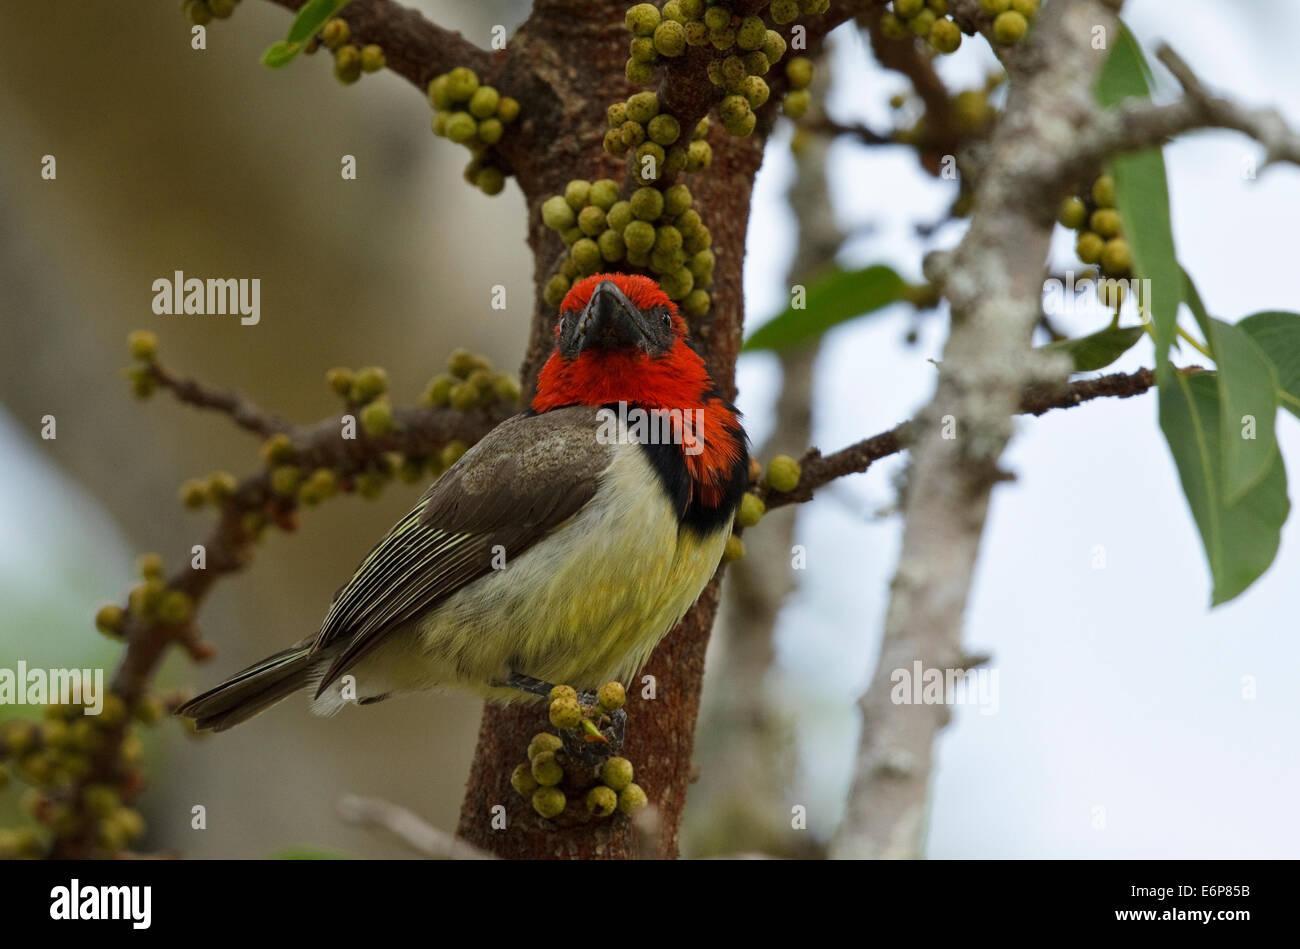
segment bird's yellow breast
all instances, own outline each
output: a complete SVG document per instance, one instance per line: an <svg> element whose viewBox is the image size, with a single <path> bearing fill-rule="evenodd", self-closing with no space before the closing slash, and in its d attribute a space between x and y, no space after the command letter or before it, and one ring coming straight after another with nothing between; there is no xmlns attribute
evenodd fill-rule
<svg viewBox="0 0 1300 949"><path fill-rule="evenodd" d="M505 551L503 567L475 581L389 639L354 668L360 694L423 690L453 683L501 698L520 697L490 687L511 672L586 689L616 678L625 680L642 667L657 644L693 604L719 563L730 525L702 537L690 530L679 530L677 518L643 450L636 444L619 444L593 498L553 533L513 559Z"/></svg>

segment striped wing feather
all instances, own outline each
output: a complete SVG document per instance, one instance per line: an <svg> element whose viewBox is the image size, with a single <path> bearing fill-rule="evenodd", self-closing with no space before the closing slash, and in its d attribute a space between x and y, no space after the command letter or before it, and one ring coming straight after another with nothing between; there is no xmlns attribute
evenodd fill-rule
<svg viewBox="0 0 1300 949"><path fill-rule="evenodd" d="M492 430L432 485L413 509L383 538L336 596L312 647L313 652L342 645L318 686L317 695L393 631L489 572L499 544L508 559L520 555L575 514L595 494L600 476L613 458L613 446L598 443L596 409L574 406L537 415L517 415Z"/></svg>

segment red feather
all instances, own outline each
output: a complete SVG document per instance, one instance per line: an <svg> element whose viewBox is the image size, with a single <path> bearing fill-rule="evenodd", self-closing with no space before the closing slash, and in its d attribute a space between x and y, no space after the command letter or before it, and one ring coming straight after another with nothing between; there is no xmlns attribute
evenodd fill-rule
<svg viewBox="0 0 1300 949"><path fill-rule="evenodd" d="M681 410L682 425L695 429L694 417L688 410L702 409L702 430L683 433L677 444L691 443L692 437L703 447L701 453L683 455L695 482L697 499L710 506L720 503L727 479L741 455L741 446L735 433L741 430L735 414L727 403L711 395L714 386L703 359L687 343L687 327L675 305L651 277L625 274L595 274L574 284L560 305L561 315L583 310L599 282L611 280L640 310L662 305L672 314L676 338L670 352L653 357L640 349L618 350L587 350L570 360L554 351L541 370L532 408L539 412L570 405L604 405L621 402L649 409Z"/></svg>

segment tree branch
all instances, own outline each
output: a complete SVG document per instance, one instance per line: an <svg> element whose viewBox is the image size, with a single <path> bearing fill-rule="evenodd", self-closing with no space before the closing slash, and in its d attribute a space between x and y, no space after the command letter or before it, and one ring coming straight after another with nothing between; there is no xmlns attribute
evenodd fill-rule
<svg viewBox="0 0 1300 949"><path fill-rule="evenodd" d="M1032 350L1029 343L1041 309L1042 275L1057 205L1068 184L1068 158L1077 147L1075 130L1094 113L1091 91L1105 56L1081 41L1096 24L1114 30L1114 14L1099 0L1055 0L1043 8L1022 47L1007 58L1010 83L1006 113L989 140L989 159L978 180L970 229L955 252L927 257L925 272L951 302L952 324L933 399L911 424L912 462L904 505L905 527L876 669L859 703L863 722L854 779L843 821L831 844L832 857L919 857L921 853L934 738L949 716L945 705L896 705L891 699L891 672L920 660L926 668L954 668L960 665L962 620L993 486L1005 478L999 463L1027 386L1058 380L1065 366Z"/></svg>
<svg viewBox="0 0 1300 949"><path fill-rule="evenodd" d="M1220 128L1242 132L1263 145L1266 153L1265 165L1284 161L1300 166L1300 137L1276 110L1248 108L1210 92L1184 61L1169 46L1162 46L1156 55L1180 83L1185 95L1173 103L1157 105L1147 100L1127 101L1112 109L1100 112L1080 134L1082 151L1094 164L1111 155L1160 145L1176 135L1197 129Z"/></svg>
<svg viewBox="0 0 1300 949"><path fill-rule="evenodd" d="M411 811L387 801L355 795L344 795L337 802L337 811L344 821L364 827L386 830L412 850L426 857L441 860L490 860L495 858L490 854L429 824Z"/></svg>
<svg viewBox="0 0 1300 949"><path fill-rule="evenodd" d="M338 15L347 22L354 41L361 45L372 43L383 48L387 68L407 79L423 93L434 76L458 66L467 66L482 74L492 65L494 58L491 53L469 42L459 33L432 23L420 12L389 0L352 0ZM305 4L306 0L268 0L274 4L295 12Z"/></svg>
<svg viewBox="0 0 1300 949"><path fill-rule="evenodd" d="M912 420L824 456L815 448L810 448L801 459L801 478L795 489L788 492L779 492L765 486L754 488L768 510L794 503L801 503L811 500L816 490L845 475L865 472L874 462L898 453L909 447L917 422ZM1131 373L1115 373L1095 378L1076 380L1064 388L1044 383L1033 384L1026 388L1018 410L1020 414L1039 416L1051 410L1071 408L1098 398L1127 398L1146 393L1155 383L1154 371L1144 368ZM1199 371L1199 367L1190 367L1187 371Z"/></svg>

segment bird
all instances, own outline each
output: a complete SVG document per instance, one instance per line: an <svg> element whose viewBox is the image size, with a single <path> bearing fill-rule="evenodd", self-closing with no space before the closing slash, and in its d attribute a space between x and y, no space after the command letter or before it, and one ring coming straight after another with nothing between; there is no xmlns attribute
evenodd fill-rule
<svg viewBox="0 0 1300 949"><path fill-rule="evenodd" d="M720 564L750 474L748 440L737 409L721 394L673 301L652 277L610 272L575 281L561 302L554 328L554 347L539 373L535 393L526 410L498 424L441 475L369 553L335 597L316 633L240 672L176 709L199 729L226 730L301 690L310 692L312 712L329 716L348 704L366 705L401 694L460 688L497 702L538 700L557 683L590 690L609 680L628 681L694 603Z"/></svg>

